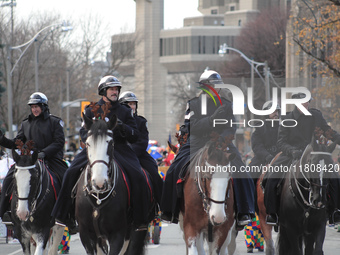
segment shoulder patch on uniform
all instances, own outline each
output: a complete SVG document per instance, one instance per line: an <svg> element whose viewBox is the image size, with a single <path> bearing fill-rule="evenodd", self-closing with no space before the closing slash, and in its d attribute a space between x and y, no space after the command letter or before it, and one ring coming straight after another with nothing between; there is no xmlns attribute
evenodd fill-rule
<svg viewBox="0 0 340 255"><path fill-rule="evenodd" d="M146 120L145 125L148 130L148 122Z"/></svg>
<svg viewBox="0 0 340 255"><path fill-rule="evenodd" d="M64 127L64 122L61 120L59 120L59 123L61 127Z"/></svg>

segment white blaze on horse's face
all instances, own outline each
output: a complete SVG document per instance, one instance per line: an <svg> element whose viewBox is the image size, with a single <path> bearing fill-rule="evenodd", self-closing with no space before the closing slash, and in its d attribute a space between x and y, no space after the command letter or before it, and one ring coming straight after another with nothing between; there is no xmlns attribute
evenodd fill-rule
<svg viewBox="0 0 340 255"><path fill-rule="evenodd" d="M221 171L217 171L212 174L212 178L210 184L211 191L210 196L211 199L217 201L225 201L226 197L226 194L230 178L230 174L229 172L225 172ZM211 202L211 206L209 212L209 217L212 224L217 225L222 224L226 219L225 207L225 203L216 203L212 201ZM220 169L225 169L225 167L220 166L219 170ZM228 168L230 167L230 163L227 167Z"/></svg>
<svg viewBox="0 0 340 255"><path fill-rule="evenodd" d="M92 170L91 183L94 189L105 189L108 182L108 169L109 159L108 150L109 142L113 139L107 135L98 136L96 140L93 139L93 136L89 136L86 141L87 145L87 151L90 165L92 163L91 172Z"/></svg>
<svg viewBox="0 0 340 255"><path fill-rule="evenodd" d="M24 169L17 169L15 175L17 187L18 197L21 198L28 198L31 186L30 183L31 175L29 171ZM20 220L25 221L27 218L29 213L28 204L28 200L23 200L19 199L18 202L17 210L16 211L17 215Z"/></svg>

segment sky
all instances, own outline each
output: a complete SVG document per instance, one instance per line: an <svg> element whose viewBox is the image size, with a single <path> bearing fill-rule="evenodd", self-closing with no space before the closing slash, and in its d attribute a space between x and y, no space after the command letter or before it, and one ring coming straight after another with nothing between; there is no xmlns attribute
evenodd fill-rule
<svg viewBox="0 0 340 255"><path fill-rule="evenodd" d="M70 17L78 16L90 13L99 14L109 25L112 33L120 33L123 28L127 29L127 31L134 31L135 25L135 18L136 8L134 0L98 0L94 1L84 0L16 0L17 4L15 8L16 15L19 15L24 17L36 12L37 11L55 11L63 16L63 19L67 20ZM183 26L183 18L188 17L199 16L200 14L197 10L199 0L164 0L164 28L166 29L179 28Z"/></svg>

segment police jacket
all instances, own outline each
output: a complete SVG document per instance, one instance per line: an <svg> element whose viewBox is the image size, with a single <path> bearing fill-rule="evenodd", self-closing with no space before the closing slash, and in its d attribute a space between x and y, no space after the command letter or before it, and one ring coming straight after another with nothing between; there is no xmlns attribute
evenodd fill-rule
<svg viewBox="0 0 340 255"><path fill-rule="evenodd" d="M190 145L193 147L200 148L204 146L206 142L210 140L210 135L212 131L215 131L223 136L231 134L235 135L236 129L235 124L232 127L231 123L232 121L235 123L235 119L232 108L232 103L228 100L224 98L221 98L222 104L225 108L225 114L221 117L229 123L217 125L214 127L210 120L211 115L213 115L216 110L220 105L218 98L214 97L217 104L216 106L214 102L210 97L207 97L206 115L202 114L202 94L198 97L196 97L188 101L186 113L185 118L185 124L188 128L190 135Z"/></svg>
<svg viewBox="0 0 340 255"><path fill-rule="evenodd" d="M147 127L147 121L144 117L139 115L135 115L136 123L137 123L137 127L140 133L139 134L138 140L135 143L131 144L132 149L133 149L137 156L138 157L142 156L146 151L148 146L149 138L149 133Z"/></svg>
<svg viewBox="0 0 340 255"><path fill-rule="evenodd" d="M267 163L266 160L267 157L270 156L274 157L278 152L277 141L278 137L279 121L277 120L272 122L265 121L263 126L256 128L252 135L251 140L252 149L254 153L254 157L251 161L255 164L263 164Z"/></svg>
<svg viewBox="0 0 340 255"><path fill-rule="evenodd" d="M65 138L63 128L63 121L59 118L55 116L50 114L48 110L46 110L36 117L32 113L21 123L21 127L16 137L11 140L4 137L0 144L5 147L11 149L16 147L15 142L18 139L22 140L24 143L30 140L33 140L35 148L40 152L45 152L45 159L58 158L63 159L63 149L65 142Z"/></svg>
<svg viewBox="0 0 340 255"><path fill-rule="evenodd" d="M313 115L305 115L302 113L296 107L293 111L287 114L283 119L294 119L298 124L294 127L289 127L295 125L295 122L287 120L279 127L278 140L278 146L281 151L288 156L291 156L293 150L304 150L306 146L310 143L316 127L320 128L325 132L331 128L327 123L322 114L319 110L312 108L309 109L309 112ZM332 141L334 141L339 138L339 134L334 131L335 133L333 134Z"/></svg>
<svg viewBox="0 0 340 255"><path fill-rule="evenodd" d="M118 101L111 103L110 111L106 117L109 119L115 114L119 120L123 123L121 127L117 127L113 130L115 143L125 143L127 142L132 143L136 142L139 136L139 130L138 132L136 121L133 115L132 109L127 106L119 104ZM85 142L87 138L87 134L88 130L86 130L84 124L80 130L80 135L83 142ZM86 116L92 119L94 115L91 107L87 106L84 111ZM100 106L105 105L105 101L101 98L96 104ZM100 107L97 113L104 113Z"/></svg>

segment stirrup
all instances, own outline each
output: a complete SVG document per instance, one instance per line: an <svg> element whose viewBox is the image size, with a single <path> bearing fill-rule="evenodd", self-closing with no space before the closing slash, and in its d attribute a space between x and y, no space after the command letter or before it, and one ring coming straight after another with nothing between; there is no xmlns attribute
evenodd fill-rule
<svg viewBox="0 0 340 255"><path fill-rule="evenodd" d="M266 216L266 224L272 226L278 226L278 217L275 213L275 216L271 214L270 214Z"/></svg>

